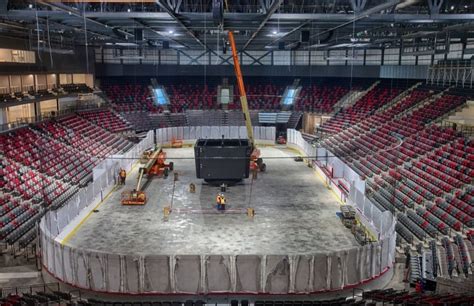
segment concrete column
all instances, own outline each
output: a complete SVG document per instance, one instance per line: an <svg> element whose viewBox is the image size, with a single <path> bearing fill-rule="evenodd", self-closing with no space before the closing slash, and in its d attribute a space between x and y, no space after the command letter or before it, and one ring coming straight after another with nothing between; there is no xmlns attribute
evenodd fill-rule
<svg viewBox="0 0 474 306"><path fill-rule="evenodd" d="M0 107L0 125L7 124L7 109L6 107L2 107L1 109Z"/></svg>

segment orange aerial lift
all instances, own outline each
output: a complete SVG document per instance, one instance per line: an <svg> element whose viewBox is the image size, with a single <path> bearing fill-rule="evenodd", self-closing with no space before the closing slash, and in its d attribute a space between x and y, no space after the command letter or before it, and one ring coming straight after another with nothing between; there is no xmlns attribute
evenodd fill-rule
<svg viewBox="0 0 474 306"><path fill-rule="evenodd" d="M256 146L254 138L250 115L249 111L247 98L241 70L234 38L232 31L228 31L229 42L231 47L233 60L234 64L234 69L236 76L240 94L240 99L244 116L249 141L252 147L252 152L250 158L250 169L254 171L260 171L264 172L266 169L266 165L260 156L260 150Z"/></svg>
<svg viewBox="0 0 474 306"><path fill-rule="evenodd" d="M157 176L166 178L168 176L170 171L173 171L174 166L173 162L166 164L166 153L160 148L156 148L152 153L148 154L148 160L144 166L140 167L138 179L136 188L131 191L124 191L122 194L121 204L126 205L143 205L146 203L147 199L145 192L142 189L142 179L145 174L149 180L152 176Z"/></svg>

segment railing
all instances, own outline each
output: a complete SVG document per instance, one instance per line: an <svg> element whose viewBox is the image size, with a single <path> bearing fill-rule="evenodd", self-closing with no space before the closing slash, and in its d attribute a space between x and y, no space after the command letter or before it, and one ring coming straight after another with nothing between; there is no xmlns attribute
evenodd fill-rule
<svg viewBox="0 0 474 306"><path fill-rule="evenodd" d="M459 123L448 121L450 120L443 120L441 124L442 127L451 128L462 134L467 137L469 137L474 136L474 126L467 125Z"/></svg>
<svg viewBox="0 0 474 306"><path fill-rule="evenodd" d="M12 294L17 295L23 293L27 293L32 294L38 292L43 292L48 293L46 292L60 291L60 284L56 282L57 283L51 283L37 284L28 286L10 287L4 287L0 288L0 298L2 298Z"/></svg>

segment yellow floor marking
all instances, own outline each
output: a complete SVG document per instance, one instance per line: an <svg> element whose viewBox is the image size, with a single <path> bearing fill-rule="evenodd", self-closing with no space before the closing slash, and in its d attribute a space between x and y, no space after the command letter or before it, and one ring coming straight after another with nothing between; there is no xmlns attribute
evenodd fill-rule
<svg viewBox="0 0 474 306"><path fill-rule="evenodd" d="M339 197L331 187L326 183L326 179L317 171L315 171L315 172L325 186L331 191L333 195L336 199L340 205L345 205L345 204ZM370 237L372 241L377 241L377 239L375 235L368 229L364 227L365 231ZM305 154L301 151L299 149L293 148L288 148L299 153L304 156ZM361 223L358 219L357 222Z"/></svg>
<svg viewBox="0 0 474 306"><path fill-rule="evenodd" d="M69 240L75 235L78 230L92 214L94 210L95 210L108 199L108 198L116 188L119 185L116 185L106 196L103 200L96 205L73 229L70 233L68 233L64 239L61 242L62 245L65 245L67 242Z"/></svg>
<svg viewBox="0 0 474 306"><path fill-rule="evenodd" d="M103 200L98 203L81 221L72 229L70 233L67 234L65 238L61 241L61 244L64 245L76 234L78 230L92 214L94 210L95 210L107 200L113 192L117 190L118 185L115 185L111 190L103 199ZM134 168L138 165L139 161L136 161L132 167L130 172L132 172Z"/></svg>

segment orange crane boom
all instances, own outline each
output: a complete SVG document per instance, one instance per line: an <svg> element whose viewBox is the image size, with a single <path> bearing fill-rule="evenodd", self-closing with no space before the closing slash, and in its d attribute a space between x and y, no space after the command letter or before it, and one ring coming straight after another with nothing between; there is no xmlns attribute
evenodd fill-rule
<svg viewBox="0 0 474 306"><path fill-rule="evenodd" d="M237 80L238 85L240 94L240 99L244 116L249 141L252 147L252 151L250 159L250 166L251 170L258 170L262 171L262 172L266 170L266 165L260 157L260 150L256 146L254 138L250 115L249 111L247 98L239 61L233 33L230 30L228 33L232 54L234 65L234 69Z"/></svg>
<svg viewBox="0 0 474 306"><path fill-rule="evenodd" d="M240 94L240 98L242 107L242 110L244 114L247 131L248 137L250 142L253 147L255 147L253 132L250 117L247 98L241 70L236 47L233 33L230 30L228 33L230 45L231 46L232 54L234 65L234 69L236 76Z"/></svg>

